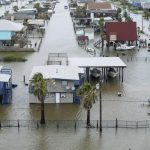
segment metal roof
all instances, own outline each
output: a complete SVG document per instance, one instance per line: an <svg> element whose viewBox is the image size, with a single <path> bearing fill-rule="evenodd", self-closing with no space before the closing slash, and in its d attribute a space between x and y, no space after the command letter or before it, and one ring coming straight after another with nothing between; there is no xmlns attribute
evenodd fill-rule
<svg viewBox="0 0 150 150"><path fill-rule="evenodd" d="M45 80L46 79L57 79L72 80L79 80L79 73L84 73L84 70L81 68L76 67L72 66L60 65L45 65L43 66L34 66L30 75L29 81L30 80L31 80L34 75L34 74L38 73L42 73L42 74Z"/></svg>
<svg viewBox="0 0 150 150"><path fill-rule="evenodd" d="M21 31L22 30L24 26L20 23L16 23L8 20L2 19L0 19L0 31Z"/></svg>
<svg viewBox="0 0 150 150"><path fill-rule="evenodd" d="M73 66L84 67L82 68L91 67L100 67L98 68L105 67L126 67L126 64L118 57L77 57L73 58L68 58L69 64L69 65Z"/></svg>
<svg viewBox="0 0 150 150"><path fill-rule="evenodd" d="M9 82L9 80L11 76L12 75L4 74L0 74L0 82Z"/></svg>
<svg viewBox="0 0 150 150"><path fill-rule="evenodd" d="M28 24L36 25L43 26L44 26L44 20L42 19L28 19Z"/></svg>

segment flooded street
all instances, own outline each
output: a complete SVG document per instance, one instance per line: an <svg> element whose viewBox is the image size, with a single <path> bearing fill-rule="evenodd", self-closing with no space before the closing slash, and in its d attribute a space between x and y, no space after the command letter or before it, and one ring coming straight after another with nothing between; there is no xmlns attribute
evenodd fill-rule
<svg viewBox="0 0 150 150"><path fill-rule="evenodd" d="M1 63L1 65L7 68L11 68L13 71L13 83L18 84L17 88L13 90L13 100L11 105L7 106L1 106L0 113L0 118L5 119L39 119L40 107L36 105L29 105L28 86L25 86L23 82L23 75L27 76L26 77L26 81L28 84L28 78L33 66L38 65L43 65L47 63L48 53L63 52L67 52L69 57L93 57L85 51L85 50L78 46L74 32L71 18L69 14L69 10L64 9L64 5L66 5L68 1L64 0L57 4L55 8L55 14L53 14L49 22L46 23L46 32L39 52L31 53L22 53L29 61L18 63ZM149 65L150 61L145 61L145 57L150 57L150 53L145 49L141 48L138 52L138 50L127 52L123 55L122 52L115 52L112 48L108 51L106 50L102 53L106 56L116 56L117 54L123 59L127 66L124 71L124 81L122 84L118 79L110 80L106 83L103 83L102 88L103 112L103 118L107 120L116 118L126 120L133 120L133 115L135 120L141 120L145 119L149 120L149 116L146 114L150 112L150 108L142 105L146 103L149 96L149 88L150 82L149 78L150 74ZM50 105L46 105L46 118L51 120L58 119L70 120L75 119L85 119L86 113L80 105L66 104L58 105L60 104L52 104ZM93 107L91 115L92 119L97 120L99 117L99 101ZM118 91L122 91L122 97L117 96ZM139 59L133 60L131 62L131 57ZM1 55L5 55L2 52ZM97 52L99 56L99 52L97 51Z"/></svg>
<svg viewBox="0 0 150 150"><path fill-rule="evenodd" d="M149 150L150 145L149 140L149 138L150 130L140 129L136 130L130 129L120 129L116 131L115 129L105 129L103 134L101 135L94 129L89 130L85 129L83 129L75 131L72 129L55 130L41 129L32 129L24 128L19 130L11 128L9 129L3 129L1 130L0 141L0 149L7 150L11 150L13 149L20 150L18 149L27 150L78 150L129 150L130 147L131 149L132 150L142 150L140 149ZM8 140L9 142L9 147L8 144ZM15 142L18 141L20 142Z"/></svg>
<svg viewBox="0 0 150 150"><path fill-rule="evenodd" d="M41 129L19 128L19 132L17 128L3 128L0 132L0 149L5 150L15 149L30 150L47 150L51 149L62 150L92 150L127 150L131 147L131 150L149 150L150 144L149 145L150 129L118 129L117 131L114 129L104 129L101 138L96 130L97 129L77 129L76 133L73 129L60 129L59 131L48 128L44 129L40 128ZM31 53L22 53L29 60L22 63L4 63L0 62L0 64L6 68L11 68L13 72L13 83L18 84L17 88L13 90L13 100L11 105L0 105L0 119L16 120L19 119L26 120L39 119L40 115L40 107L37 105L29 105L28 86L25 86L23 82L23 75L26 75L26 81L28 84L28 78L33 66L38 65L45 65L48 57L48 53L54 53L59 52L68 53L68 57L93 57L80 47L77 44L72 22L68 9L64 9L64 5L68 4L66 0L61 0L60 3L56 4L55 11L50 20L46 25L46 32L39 52ZM106 120L116 119L117 118L121 120L150 120L149 112L150 114L150 108L147 104L147 101L150 97L150 92L149 88L150 82L150 53L147 49L141 48L138 52L138 50L128 52L115 52L111 48L108 52L106 49L103 53L107 56L116 56L118 53L127 65L124 71L124 81L122 84L118 79L110 80L102 85L102 97L103 119ZM61 120L59 119L70 120L76 119L85 120L86 114L85 110L82 109L82 106L73 104L49 104L45 106L46 119L49 120ZM95 120L99 120L99 104L98 100L91 110L91 119ZM122 97L118 97L117 94L120 90L122 93ZM4 55L2 52L0 55ZM8 145L8 140L9 142L9 148Z"/></svg>

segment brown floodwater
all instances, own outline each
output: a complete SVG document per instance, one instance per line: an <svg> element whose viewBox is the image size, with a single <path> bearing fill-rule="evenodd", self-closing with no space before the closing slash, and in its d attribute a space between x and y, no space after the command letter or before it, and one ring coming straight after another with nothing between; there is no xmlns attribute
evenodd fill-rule
<svg viewBox="0 0 150 150"><path fill-rule="evenodd" d="M118 132L114 129L104 129L101 137L96 129L77 129L76 133L73 129L61 129L58 131L55 129L46 128L46 129L41 128L39 129L20 128L19 130L16 128L3 128L0 132L0 149L4 150L15 149L31 150L29 149L42 150L54 149L61 150L72 150L76 149L81 150L98 150L96 149L105 150L111 149L114 150L127 150L131 147L132 149L139 150L143 149L148 150L149 148L149 143L148 139L150 138L149 129L118 129ZM21 120L40 119L40 105L29 105L28 86L25 86L23 82L23 75L26 75L26 83L27 81L33 66L46 64L49 52L67 52L69 57L94 57L85 51L85 50L78 46L74 32L72 21L69 14L69 10L64 9L64 5L68 4L66 0L62 0L56 5L55 12L46 27L46 32L39 52L31 53L22 53L29 60L21 63L0 63L0 65L13 70L13 83L18 84L17 88L13 89L13 100L11 105L0 105L0 119L12 120L23 119ZM150 57L150 53L146 49L142 48L139 50L124 52L115 52L112 48L108 51L104 50L103 54L106 56L117 56L117 54L122 58L127 65L127 67L124 71L124 82L122 83L117 79L110 80L102 84L102 105L103 119L108 120L119 118L121 120L150 120L149 112L150 114L150 108L147 104L147 101L150 97L150 87L149 89L150 81L150 61L146 61L145 57ZM49 104L45 106L46 120L71 120L76 119L81 120L86 118L86 112L79 104ZM94 105L91 111L91 119L95 120L99 120L99 100ZM122 92L122 97L118 97L117 92ZM97 48L97 56L99 56L99 51ZM5 54L0 53L1 57ZM136 57L137 59L130 59Z"/></svg>

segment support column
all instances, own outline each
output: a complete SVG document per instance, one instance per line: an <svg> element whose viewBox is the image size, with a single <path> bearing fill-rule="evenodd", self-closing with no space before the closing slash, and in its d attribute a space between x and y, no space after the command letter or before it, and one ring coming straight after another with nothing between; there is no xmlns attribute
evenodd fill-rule
<svg viewBox="0 0 150 150"><path fill-rule="evenodd" d="M124 68L122 66L122 83L123 81L123 70Z"/></svg>
<svg viewBox="0 0 150 150"><path fill-rule="evenodd" d="M86 71L87 81L89 82L90 81L89 68L87 66Z"/></svg>
<svg viewBox="0 0 150 150"><path fill-rule="evenodd" d="M120 67L119 69L119 81L120 79Z"/></svg>

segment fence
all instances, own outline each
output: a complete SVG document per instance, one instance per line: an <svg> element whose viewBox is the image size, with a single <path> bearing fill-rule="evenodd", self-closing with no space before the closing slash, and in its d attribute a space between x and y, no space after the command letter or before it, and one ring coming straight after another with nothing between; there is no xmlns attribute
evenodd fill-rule
<svg viewBox="0 0 150 150"><path fill-rule="evenodd" d="M130 62L139 61L141 61L150 62L150 57L134 57L130 56L132 57L125 57L127 58L121 57L124 61Z"/></svg>
<svg viewBox="0 0 150 150"><path fill-rule="evenodd" d="M39 120L1 120L0 123L0 128L9 127L18 127L16 128L23 127L38 128L42 127L49 128L75 128L73 129L80 128L85 128L87 127L86 122L86 120L47 120L45 124L43 125L41 125ZM140 121L131 121L119 120L115 119L117 120L103 120L102 123L102 127L105 128L150 128L150 120ZM99 128L99 121L97 120L91 120L91 123L90 128Z"/></svg>

